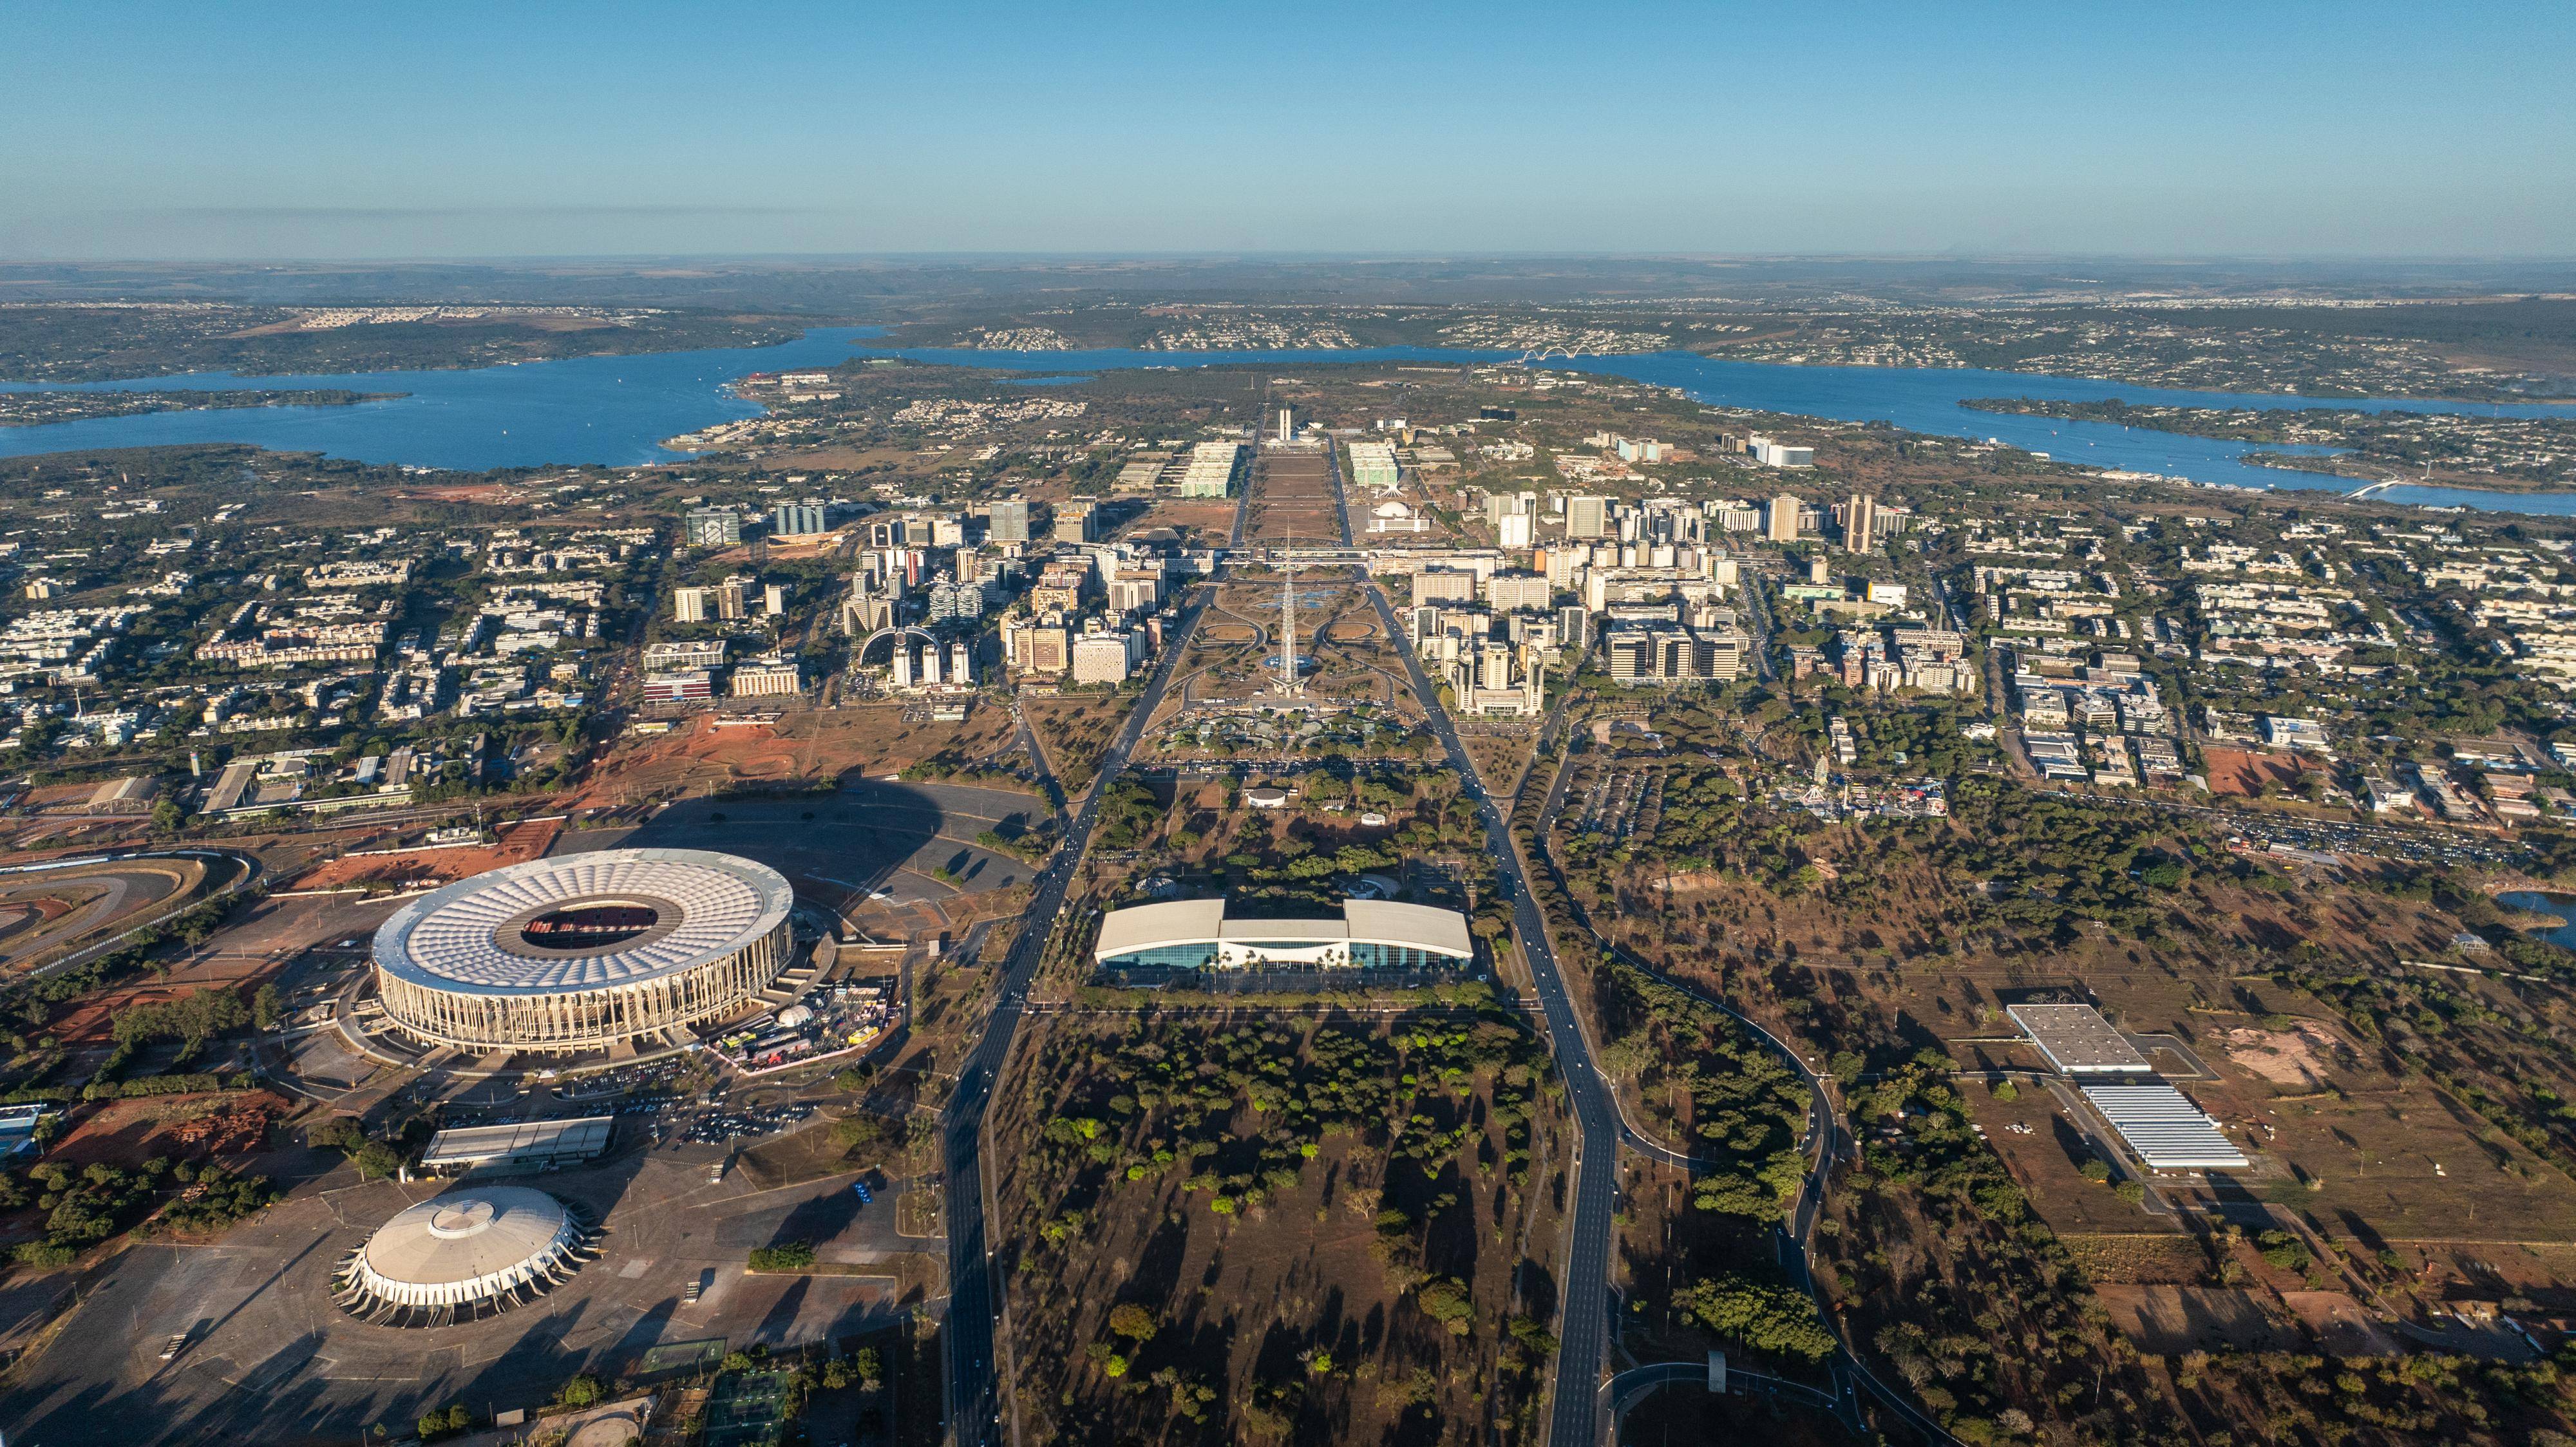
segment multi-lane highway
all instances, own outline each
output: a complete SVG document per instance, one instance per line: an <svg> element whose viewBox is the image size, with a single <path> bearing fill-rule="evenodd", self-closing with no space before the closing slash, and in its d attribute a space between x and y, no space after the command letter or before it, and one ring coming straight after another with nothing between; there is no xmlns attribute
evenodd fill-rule
<svg viewBox="0 0 2576 1447"><path fill-rule="evenodd" d="M1487 792L1386 596L1362 567L1356 574L1378 613L1390 646L1403 656L1409 679L1428 721L1462 779L1463 793L1476 807L1513 908L1515 936L1528 963L1577 1125L1578 1149L1565 1276L1560 1284L1561 1323L1548 1441L1551 1447L1589 1447L1598 1440L1601 1406L1596 1387L1608 1337L1609 1269L1617 1190L1618 1120L1605 1082L1595 1066L1510 837L1506 813ZM1351 537L1347 497L1336 455L1330 465L1345 545Z"/></svg>
<svg viewBox="0 0 2576 1447"><path fill-rule="evenodd" d="M998 1295L994 1282L980 1155L983 1119L1025 1008L1029 986L1096 817L1102 788L1122 771L1147 722L1159 706L1206 602L1204 593L1185 607L1147 686L1073 812L1059 850L1033 881L1033 894L1021 928L1003 964L996 999L983 1033L963 1062L943 1117L950 1293L946 1326L949 1430L959 1447L999 1442L1005 1437L996 1366Z"/></svg>
<svg viewBox="0 0 2576 1447"><path fill-rule="evenodd" d="M1146 689L1072 814L1060 850L1037 877L1022 929L1003 965L996 1001L983 1034L963 1062L943 1120L951 1285L947 1322L949 1431L960 1447L997 1443L1006 1437L997 1371L998 1300L985 1212L980 1150L984 1116L1026 1005L1027 990L1094 823L1102 786L1120 773L1164 693L1206 603L1205 593L1186 609ZM1514 911L1515 934L1528 961L1577 1125L1578 1149L1565 1277L1559 1284L1560 1340L1548 1441L1555 1447L1592 1447L1600 1431L1599 1375L1608 1338L1608 1280L1617 1188L1618 1119L1579 1024L1512 842L1505 813L1486 792L1428 677L1409 648L1388 599L1363 570L1359 576L1391 643L1404 655L1411 685L1480 816ZM1345 545L1351 536L1348 504L1336 456L1330 465ZM1245 509L1239 506L1234 536L1239 539Z"/></svg>

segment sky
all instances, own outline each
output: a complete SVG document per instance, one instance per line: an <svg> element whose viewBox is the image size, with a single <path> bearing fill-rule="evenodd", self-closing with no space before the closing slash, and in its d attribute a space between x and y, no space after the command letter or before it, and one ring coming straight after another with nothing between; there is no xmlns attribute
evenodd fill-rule
<svg viewBox="0 0 2576 1447"><path fill-rule="evenodd" d="M490 5L56 4L9 0L0 20L0 259L285 259L896 253L1569 253L2560 257L2576 255L2576 106L2567 102L2576 6L1783 4L1169 5L971 4Z"/></svg>

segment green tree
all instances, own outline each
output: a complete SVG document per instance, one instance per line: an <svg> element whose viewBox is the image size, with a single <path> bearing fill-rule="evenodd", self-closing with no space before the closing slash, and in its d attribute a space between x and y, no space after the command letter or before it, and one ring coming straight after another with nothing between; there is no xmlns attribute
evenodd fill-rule
<svg viewBox="0 0 2576 1447"><path fill-rule="evenodd" d="M567 1406L579 1409L595 1405L604 1397L604 1389L596 1376L588 1373L578 1374L566 1381L557 1394L557 1400Z"/></svg>
<svg viewBox="0 0 2576 1447"><path fill-rule="evenodd" d="M1835 1352L1838 1344L1806 1294L1786 1285L1758 1282L1731 1273L1693 1284L1679 1299L1685 1316L1717 1334L1763 1351L1821 1361Z"/></svg>
<svg viewBox="0 0 2576 1447"><path fill-rule="evenodd" d="M1140 1344L1152 1338L1160 1328L1154 1316L1143 1307L1133 1303L1122 1303L1113 1308L1109 1320L1110 1329L1115 1334L1132 1340Z"/></svg>

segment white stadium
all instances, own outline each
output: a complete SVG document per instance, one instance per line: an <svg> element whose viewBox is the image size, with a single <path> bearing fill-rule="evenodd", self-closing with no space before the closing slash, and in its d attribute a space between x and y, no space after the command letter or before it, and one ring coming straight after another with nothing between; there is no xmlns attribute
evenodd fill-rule
<svg viewBox="0 0 2576 1447"><path fill-rule="evenodd" d="M492 1315L532 1301L566 1280L596 1254L597 1234L581 1216L545 1192L523 1187L489 1187L452 1193L413 1205L390 1218L334 1272L335 1296L344 1310L367 1321L396 1326L445 1325Z"/></svg>
<svg viewBox="0 0 2576 1447"><path fill-rule="evenodd" d="M373 952L381 1001L389 1019L419 1041L474 1050L598 1051L659 1036L665 1044L684 1044L687 1027L748 1008L790 961L793 891L782 874L753 861L709 851L620 848L515 864L450 885L405 906L378 929Z"/></svg>

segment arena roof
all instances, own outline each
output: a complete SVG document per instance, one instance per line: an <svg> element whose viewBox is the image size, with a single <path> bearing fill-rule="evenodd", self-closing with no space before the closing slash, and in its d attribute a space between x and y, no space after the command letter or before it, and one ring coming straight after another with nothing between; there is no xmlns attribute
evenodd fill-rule
<svg viewBox="0 0 2576 1447"><path fill-rule="evenodd" d="M360 1261L380 1293L396 1300L459 1300L512 1284L559 1255L576 1230L563 1206L543 1192L521 1187L496 1187L457 1192L414 1205L390 1218L368 1241Z"/></svg>
<svg viewBox="0 0 2576 1447"><path fill-rule="evenodd" d="M756 862L718 853L668 849L618 849L575 854L512 865L447 886L402 908L376 933L374 955L381 969L425 987L454 992L499 995L549 993L638 983L677 973L744 948L780 926L792 907L793 893L784 876ZM561 912L603 906L639 906L652 916L648 925L593 945L538 946L525 933L531 924Z"/></svg>
<svg viewBox="0 0 2576 1447"><path fill-rule="evenodd" d="M1219 898L1156 903L1108 911L1103 917L1094 957L1106 958L1142 950L1197 943L1298 941L1316 943L1344 941L1402 946L1465 958L1473 954L1466 918L1455 911L1426 906L1378 901L1346 900L1343 919L1268 919L1229 917L1225 912L1226 900Z"/></svg>

